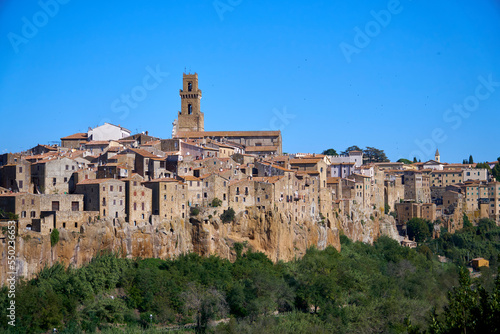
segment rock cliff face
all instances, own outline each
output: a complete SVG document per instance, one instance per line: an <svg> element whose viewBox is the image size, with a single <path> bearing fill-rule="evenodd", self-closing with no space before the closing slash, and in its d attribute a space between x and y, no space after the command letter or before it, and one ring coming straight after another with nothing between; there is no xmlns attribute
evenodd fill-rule
<svg viewBox="0 0 500 334"><path fill-rule="evenodd" d="M282 260L286 261L302 257L308 248L312 246L323 249L330 245L340 250L339 231L336 227L329 227L322 223L312 222L297 223L292 219L277 211L260 212L254 209L236 216L232 223L223 223L217 218L209 218L201 215L188 221L181 220L157 223L140 227L131 226L127 223L121 224L106 220L102 220L83 226L81 233L60 230L60 241L51 248L50 235L42 236L34 232L26 232L18 236L16 243L18 277L32 278L46 265L52 265L58 261L76 267L86 264L101 251L111 251L128 258L143 257L172 258L184 253L193 252L206 256L213 254L232 260L236 257L232 248L235 242L244 242L255 251L261 251L274 261ZM338 221L333 225L342 227L345 234L354 240L372 242L380 233L378 220L365 223L342 222ZM3 285L7 274L7 242L0 242L0 251L2 255L0 274ZM391 230L391 222L387 222L385 230Z"/></svg>

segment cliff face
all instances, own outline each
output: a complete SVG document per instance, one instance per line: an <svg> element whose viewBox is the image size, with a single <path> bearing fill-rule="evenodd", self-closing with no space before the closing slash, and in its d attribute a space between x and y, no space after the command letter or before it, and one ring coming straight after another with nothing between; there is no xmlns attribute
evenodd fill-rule
<svg viewBox="0 0 500 334"><path fill-rule="evenodd" d="M61 229L59 242L51 248L50 235L42 236L35 232L28 231L18 236L16 240L17 264L18 277L32 278L46 265L53 265L57 261L77 267L87 263L101 251L112 251L127 258L143 257L172 258L184 253L193 252L206 256L212 254L232 260L235 256L232 246L236 242L246 242L253 250L263 252L274 261L283 260L287 261L304 255L307 249L313 245L320 249L330 245L340 250L339 234L337 228L329 228L323 224L312 222L298 223L276 211L261 212L256 210L250 210L245 214L238 214L232 223L223 223L217 218L209 219L205 217L192 218L188 221L172 221L137 227L131 226L127 223L122 225L105 220L83 226L81 233L71 232ZM1 283L5 282L7 271L7 243L0 242L0 251L2 255L0 275Z"/></svg>

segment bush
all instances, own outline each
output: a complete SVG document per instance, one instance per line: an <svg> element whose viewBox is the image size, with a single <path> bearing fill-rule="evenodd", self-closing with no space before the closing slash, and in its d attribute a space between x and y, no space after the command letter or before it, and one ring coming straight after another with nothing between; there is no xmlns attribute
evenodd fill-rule
<svg viewBox="0 0 500 334"><path fill-rule="evenodd" d="M197 216L200 212L200 210L196 207L192 207L191 206L190 211L191 216Z"/></svg>
<svg viewBox="0 0 500 334"><path fill-rule="evenodd" d="M59 232L56 227L51 233L50 238L51 242L51 246L53 246L57 244L59 240Z"/></svg>
<svg viewBox="0 0 500 334"><path fill-rule="evenodd" d="M214 198L211 203L211 206L214 207L218 207L222 205L222 200L218 199L219 198Z"/></svg>
<svg viewBox="0 0 500 334"><path fill-rule="evenodd" d="M235 211L233 210L235 209L229 208L223 212L220 217L222 221L222 222L227 223L234 220L235 216Z"/></svg>

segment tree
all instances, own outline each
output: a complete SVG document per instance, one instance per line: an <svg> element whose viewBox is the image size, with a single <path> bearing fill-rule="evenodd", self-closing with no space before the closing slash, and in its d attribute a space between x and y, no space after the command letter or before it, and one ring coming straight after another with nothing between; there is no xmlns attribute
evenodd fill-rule
<svg viewBox="0 0 500 334"><path fill-rule="evenodd" d="M338 156L338 154L335 149L331 148L329 149L328 149L322 152L323 155L334 156Z"/></svg>
<svg viewBox="0 0 500 334"><path fill-rule="evenodd" d="M475 167L477 169L487 169L491 174L492 169L491 169L489 164L485 162L481 162L483 163L477 163Z"/></svg>
<svg viewBox="0 0 500 334"><path fill-rule="evenodd" d="M355 151L363 151L358 146L354 145L349 147L344 151L340 153L343 155L346 155L350 153L348 152Z"/></svg>
<svg viewBox="0 0 500 334"><path fill-rule="evenodd" d="M399 162L403 162L405 164L411 164L412 162L410 160L403 158L400 159L396 161ZM417 159L415 158L414 158L415 160Z"/></svg>
<svg viewBox="0 0 500 334"><path fill-rule="evenodd" d="M422 242L426 240L427 238L431 237L431 233L429 227L429 226L424 219L420 218L413 218L407 222L407 232L409 239L413 239L417 242Z"/></svg>
<svg viewBox="0 0 500 334"><path fill-rule="evenodd" d="M417 163L417 159L415 156L413 159L413 163Z"/></svg>
<svg viewBox="0 0 500 334"><path fill-rule="evenodd" d="M223 223L227 223L234 220L235 216L235 212L234 209L230 208L229 208L223 212L220 217Z"/></svg>
<svg viewBox="0 0 500 334"><path fill-rule="evenodd" d="M364 155L363 158L364 161L369 163L372 162L388 162L389 160L385 154L384 151L373 147L366 147L366 149L362 151Z"/></svg>
<svg viewBox="0 0 500 334"><path fill-rule="evenodd" d="M55 228L51 233L50 238L51 242L51 246L53 246L57 244L59 240L59 232L57 228Z"/></svg>
<svg viewBox="0 0 500 334"><path fill-rule="evenodd" d="M469 158L468 162L469 164L473 164L474 163L472 155L470 155Z"/></svg>
<svg viewBox="0 0 500 334"><path fill-rule="evenodd" d="M463 228L471 227L473 226L468 217L464 212L463 217Z"/></svg>
<svg viewBox="0 0 500 334"><path fill-rule="evenodd" d="M500 181L500 157L498 157L497 160L498 161L495 165L491 171L493 176L495 177L497 181Z"/></svg>
<svg viewBox="0 0 500 334"><path fill-rule="evenodd" d="M217 198L214 198L211 203L212 208L213 207L217 207L221 206L222 202L223 201Z"/></svg>

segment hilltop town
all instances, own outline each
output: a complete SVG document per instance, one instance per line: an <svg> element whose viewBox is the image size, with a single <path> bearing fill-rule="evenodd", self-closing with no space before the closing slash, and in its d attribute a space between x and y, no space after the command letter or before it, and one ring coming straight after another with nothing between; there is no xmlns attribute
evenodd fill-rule
<svg viewBox="0 0 500 334"><path fill-rule="evenodd" d="M146 256L169 257L187 251L231 257L231 244L243 241L270 255L273 260L288 259L302 255L311 244L321 248L331 245L340 248L339 233L343 233L356 240L371 242L382 234L387 234L406 245L413 245L412 241L404 238L406 222L413 218L422 218L434 222L435 237L445 228L450 233L462 227L465 214L471 221L481 218L490 218L500 223L500 183L494 179L487 168L479 168L474 162L461 164L441 162L438 150L434 160L413 163L395 162L372 162L359 150L351 150L343 155L303 154L283 154L281 131L205 131L200 104L202 93L198 86L198 74L184 74L181 92L181 108L173 124L172 139L156 138L147 132L135 134L123 127L107 123L82 133L69 134L60 139L60 145L38 145L24 152L7 153L0 156L0 214L6 219L17 220L17 230L31 252L24 254L25 267L21 266L22 275L29 276L38 270L45 260L80 264L92 257L81 258L82 240L90 234L93 253L106 248L106 242L111 250L120 251L126 256ZM66 255L50 253L50 237L56 229L61 235L62 243L66 242ZM27 269L29 263L36 263L36 268ZM99 239L100 235L108 235L107 240ZM499 162L492 162L488 165L492 168Z"/></svg>

